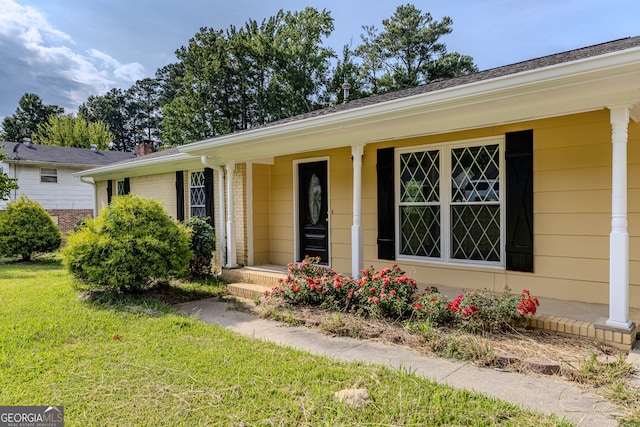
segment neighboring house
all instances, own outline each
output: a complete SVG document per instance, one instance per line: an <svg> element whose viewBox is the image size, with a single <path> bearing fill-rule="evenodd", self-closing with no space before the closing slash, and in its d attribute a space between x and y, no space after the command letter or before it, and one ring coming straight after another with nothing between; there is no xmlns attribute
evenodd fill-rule
<svg viewBox="0 0 640 427"><path fill-rule="evenodd" d="M94 191L92 183L82 183L79 177L73 176L73 173L135 157L132 153L42 145L27 143L0 142L0 151L6 153L6 157L0 164L5 174L17 180L19 188L11 192L9 200L0 201L0 210L5 208L8 201L15 200L24 195L37 202L50 214L63 233L71 230L76 223L82 219L94 214Z"/></svg>
<svg viewBox="0 0 640 427"><path fill-rule="evenodd" d="M640 93L640 36L605 43L413 88L357 100L241 132L212 138L132 161L86 171L79 174L97 180L99 208L105 206L115 181L130 178L130 191L163 200L169 212L177 218L214 214L218 240L223 250L217 254L224 266L291 263L312 254L339 272L358 275L361 268L397 264L418 282L467 288L530 290L536 296L609 304L610 311L604 327L629 334L636 327L629 318L629 307L640 307Z"/></svg>

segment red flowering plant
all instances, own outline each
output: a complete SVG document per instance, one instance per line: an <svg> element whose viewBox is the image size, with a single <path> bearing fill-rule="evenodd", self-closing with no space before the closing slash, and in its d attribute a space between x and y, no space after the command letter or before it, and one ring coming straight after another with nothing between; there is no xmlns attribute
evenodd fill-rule
<svg viewBox="0 0 640 427"><path fill-rule="evenodd" d="M278 285L265 293L266 295L280 297L291 304L312 305L320 305L325 302L327 293L332 292L333 286L332 287L334 277L338 274L329 268L319 265L319 258L315 257L306 257L301 263L290 263L288 266L288 273L285 279L278 279Z"/></svg>
<svg viewBox="0 0 640 427"><path fill-rule="evenodd" d="M539 302L537 298L531 297L530 290L524 289L521 294L520 302L517 308L518 313L517 314L518 316L535 315L538 307L539 306Z"/></svg>
<svg viewBox="0 0 640 427"><path fill-rule="evenodd" d="M407 276L397 265L377 271L372 267L362 271L357 279L337 273L329 268L319 265L319 259L307 257L302 262L289 264L287 278L279 280L279 284L265 295L278 297L291 304L311 305L322 306L332 310L347 311L369 316L382 317L398 320L409 319L426 320L436 325L457 327L472 332L486 332L506 330L515 327L523 327L527 316L535 314L539 303L537 298L531 297L529 290L523 290L519 298L511 294L508 289L501 295L492 294L487 291L475 290L463 292L451 301L436 288L431 286L425 286L423 291L418 292L416 282Z"/></svg>
<svg viewBox="0 0 640 427"><path fill-rule="evenodd" d="M406 318L411 312L412 303L416 296L417 283L406 275L396 264L391 267L377 271L372 267L366 270L361 270L361 275L356 281L358 289L359 303L363 311L372 316L392 318L399 319Z"/></svg>
<svg viewBox="0 0 640 427"><path fill-rule="evenodd" d="M440 293L436 287L430 286L424 286L423 291L417 294L412 307L415 318L421 320L427 320L436 325L443 325L451 323L454 317L454 312L448 307L449 299L444 295Z"/></svg>
<svg viewBox="0 0 640 427"><path fill-rule="evenodd" d="M507 290L501 295L492 294L487 291L479 290L473 290L468 292L461 294L448 305L454 314L454 323L459 327L470 332L495 332L523 326L525 321L518 314L518 305L519 299Z"/></svg>

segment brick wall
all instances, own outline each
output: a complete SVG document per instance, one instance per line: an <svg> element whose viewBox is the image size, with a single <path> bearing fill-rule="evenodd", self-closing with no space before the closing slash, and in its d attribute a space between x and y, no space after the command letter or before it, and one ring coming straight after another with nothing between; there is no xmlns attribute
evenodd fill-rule
<svg viewBox="0 0 640 427"><path fill-rule="evenodd" d="M48 213L53 219L63 234L72 230L77 223L83 219L93 217L93 209L65 209L63 210L47 210Z"/></svg>

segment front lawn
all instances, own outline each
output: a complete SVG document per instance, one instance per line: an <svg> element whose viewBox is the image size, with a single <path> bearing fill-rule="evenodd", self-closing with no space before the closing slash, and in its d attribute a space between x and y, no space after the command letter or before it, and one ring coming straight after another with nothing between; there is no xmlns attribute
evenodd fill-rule
<svg viewBox="0 0 640 427"><path fill-rule="evenodd" d="M0 263L0 405L63 405L67 426L116 425L120 426L279 425L484 425L545 426L570 425L555 418L529 412L498 400L436 384L407 372L354 363L343 363L240 336L231 332L176 313L167 305L151 301L114 305L100 305L79 297L67 272L56 262L40 263ZM366 409L355 409L332 400L333 393L346 388L369 388L372 403Z"/></svg>

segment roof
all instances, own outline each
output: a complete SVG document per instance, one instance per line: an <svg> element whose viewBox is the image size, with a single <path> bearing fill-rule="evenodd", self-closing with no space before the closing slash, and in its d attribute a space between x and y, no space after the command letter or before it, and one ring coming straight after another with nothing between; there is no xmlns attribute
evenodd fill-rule
<svg viewBox="0 0 640 427"><path fill-rule="evenodd" d="M217 136L158 153L155 158L143 157L130 161L86 171L79 175L99 177L131 176L165 172L185 164L189 157L197 161L206 156L208 164L224 165L230 162L271 162L274 156L353 146L419 136L442 134L483 127L488 127L605 109L614 106L628 106L633 120L640 120L640 35L608 42L491 69L463 76L351 101L267 124L255 128Z"/></svg>
<svg viewBox="0 0 640 427"><path fill-rule="evenodd" d="M26 162L46 164L92 167L108 165L119 161L136 158L135 154L131 152L124 152L100 150L94 151L90 149L32 144L27 144L11 142L0 142L0 150L8 155L4 161L9 162Z"/></svg>

